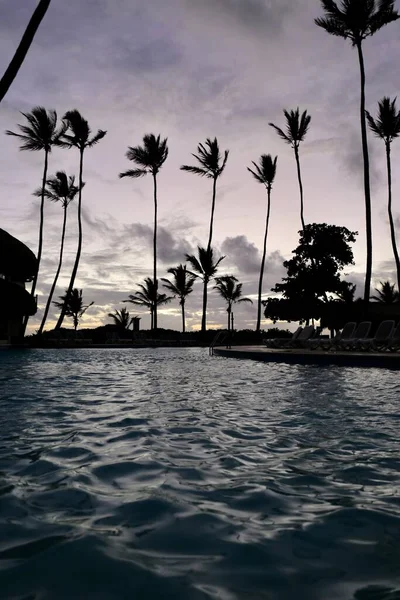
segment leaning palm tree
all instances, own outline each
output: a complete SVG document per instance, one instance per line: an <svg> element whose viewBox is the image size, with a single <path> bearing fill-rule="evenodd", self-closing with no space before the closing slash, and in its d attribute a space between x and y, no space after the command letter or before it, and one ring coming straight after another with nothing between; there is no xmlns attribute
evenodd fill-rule
<svg viewBox="0 0 400 600"><path fill-rule="evenodd" d="M286 110L283 111L286 119L286 132L272 123L268 124L275 129L280 137L293 148L295 155L300 193L300 216L303 231L305 229L304 212L304 206L303 187L301 173L299 151L300 143L304 141L310 125L311 120L311 116L307 114L307 110L304 111L300 117L300 112L298 107L296 110L291 110L290 112Z"/></svg>
<svg viewBox="0 0 400 600"><path fill-rule="evenodd" d="M397 20L400 16L394 8L395 0L341 0L340 4L331 0L321 0L322 6L325 12L325 17L316 19L315 22L317 26L321 27L330 34L350 40L353 47L357 47L361 78L361 88L360 111L362 145L364 168L364 184L366 219L366 239L367 243L366 272L364 292L364 301L369 302L372 272L372 235L371 202L369 160L365 106L365 70L362 43L366 38L373 35L385 25Z"/></svg>
<svg viewBox="0 0 400 600"><path fill-rule="evenodd" d="M192 293L194 282L197 277L188 271L186 265L179 264L177 267L168 269L168 273L172 274L174 278L172 282L166 278L161 278L164 286L167 290L179 298L179 303L181 307L182 315L182 332L185 333L185 304L187 296Z"/></svg>
<svg viewBox="0 0 400 600"><path fill-rule="evenodd" d="M203 280L203 306L201 331L205 332L206 330L207 295L207 287L210 279L214 277L217 271L219 265L226 256L221 256L217 261L214 257L214 253L212 247L206 249L202 247L198 246L198 257L186 254L186 259L190 264L194 271L193 275Z"/></svg>
<svg viewBox="0 0 400 600"><path fill-rule="evenodd" d="M396 97L392 102L389 97L385 97L378 103L378 114L376 120L366 111L367 120L370 128L373 133L384 141L386 150L388 185L388 212L392 246L396 265L398 290L400 290L400 261L397 247L394 221L392 211L392 187L391 164L391 142L400 135L400 113L396 107Z"/></svg>
<svg viewBox="0 0 400 600"><path fill-rule="evenodd" d="M217 181L225 169L229 154L229 150L224 150L224 157L221 155L217 139L212 140L207 137L205 144L199 143L197 149L198 154L191 154L198 162L201 166L191 166L185 165L181 166L181 170L189 172L200 176L209 178L213 180L212 202L210 223L209 236L207 248L209 250L211 249L213 233L213 227L217 185Z"/></svg>
<svg viewBox="0 0 400 600"><path fill-rule="evenodd" d="M147 307L150 312L151 318L151 329L155 331L155 324L154 315L156 311L156 307L169 303L174 298L169 297L165 294L160 294L158 291L158 286L154 284L154 280L149 277L144 279L144 284L138 284L139 291L135 292L135 294L128 296L130 297L122 302L129 302L135 305Z"/></svg>
<svg viewBox="0 0 400 600"><path fill-rule="evenodd" d="M228 323L228 331L231 331L231 320L232 308L234 304L246 302L247 303L253 303L250 298L242 297L242 288L243 284L238 282L237 277L227 275L215 278L216 285L213 287L227 303Z"/></svg>
<svg viewBox="0 0 400 600"><path fill-rule="evenodd" d="M47 11L50 4L50 0L39 0L39 3L34 11L22 37L19 45L0 82L0 103L8 91L24 61L38 29Z"/></svg>
<svg viewBox="0 0 400 600"><path fill-rule="evenodd" d="M136 179L144 176L150 173L153 178L154 210L153 254L153 276L156 289L158 289L157 272L157 212L158 208L157 187L157 176L160 170L167 158L169 152L167 144L167 138L161 140L160 134L156 137L154 134L146 134L143 138L143 146L129 147L125 156L140 168L128 170L119 174L119 178L128 177ZM152 317L154 322L154 329L157 329L157 302L154 306L154 312Z"/></svg>
<svg viewBox="0 0 400 600"><path fill-rule="evenodd" d="M115 310L114 313L108 313L108 316L114 321L114 325L120 330L124 332L129 329L130 324L132 323L133 317L131 317L129 311L124 307L120 310Z"/></svg>
<svg viewBox="0 0 400 600"><path fill-rule="evenodd" d="M265 264L267 240L270 215L270 207L272 186L276 175L277 163L277 157L272 159L271 155L262 155L258 164L253 161L252 163L255 169L247 168L257 181L266 187L267 191L267 209L265 231L262 257L259 281L258 292L257 315L256 331L260 331L261 322L262 288Z"/></svg>
<svg viewBox="0 0 400 600"><path fill-rule="evenodd" d="M49 155L54 145L57 144L60 138L65 133L65 126L57 127L57 113L53 110L47 110L43 107L38 106L32 109L31 113L21 113L27 121L26 125L17 124L21 133L17 133L7 130L6 135L15 136L21 141L20 150L25 151L44 151L44 162L41 191L38 251L37 255L38 269L36 274L32 282L31 295L34 296L36 288L43 248L44 205L46 181L47 177ZM26 317L23 326L23 334L25 331L29 317Z"/></svg>
<svg viewBox="0 0 400 600"><path fill-rule="evenodd" d="M74 288L70 293L66 289L65 295L59 297L61 302L54 301L53 303L56 307L61 308L66 307L66 316L73 318L73 322L75 333L76 331L80 320L90 306L94 304L93 300L89 305L84 305L83 302L82 289Z"/></svg>
<svg viewBox="0 0 400 600"><path fill-rule="evenodd" d="M375 288L376 293L377 291L378 296L373 296L370 298L381 303L387 304L391 304L398 303L400 299L400 295L398 291L395 290L395 285L390 283L390 281L386 281L384 282L380 282L380 288Z"/></svg>
<svg viewBox="0 0 400 600"><path fill-rule="evenodd" d="M87 121L81 115L78 110L75 109L67 112L64 116L63 119L68 129L57 142L59 146L69 149L73 147L77 148L79 152L79 176L78 215L78 244L76 256L67 292L67 298L72 292L76 277L80 260L82 248L82 207L83 169L84 153L87 148L91 148L107 135L105 130L98 130L94 136L91 136L91 130ZM67 305L61 309L60 315L55 329L61 328L64 318L66 315Z"/></svg>
<svg viewBox="0 0 400 600"><path fill-rule="evenodd" d="M53 202L61 203L64 212L61 238L61 242L58 267L50 291L42 320L38 332L39 336L41 334L45 325L55 289L62 266L67 217L67 210L69 205L74 199L80 190L75 184L75 176L67 177L66 172L60 171L54 176L49 178L46 182L46 187L44 193L46 198ZM43 190L36 190L33 195L41 196Z"/></svg>

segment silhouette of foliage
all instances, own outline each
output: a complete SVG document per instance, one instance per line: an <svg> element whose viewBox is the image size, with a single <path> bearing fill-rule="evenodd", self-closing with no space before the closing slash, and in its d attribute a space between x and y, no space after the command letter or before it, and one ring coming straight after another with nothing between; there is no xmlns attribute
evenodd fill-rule
<svg viewBox="0 0 400 600"><path fill-rule="evenodd" d="M185 304L187 296L192 294L194 282L197 277L188 271L186 265L181 264L176 267L168 269L168 273L172 274L174 278L172 282L166 278L160 278L163 282L164 287L175 296L179 297L179 302L182 312L182 332L185 333Z"/></svg>
<svg viewBox="0 0 400 600"><path fill-rule="evenodd" d="M200 166L181 165L181 170L212 179L213 181L212 203L209 234L207 249L211 249L213 233L213 228L215 208L217 180L222 174L226 166L229 154L229 150L225 150L222 158L217 138L213 140L207 137L205 144L199 143L197 149L197 154L191 154L198 162Z"/></svg>
<svg viewBox="0 0 400 600"><path fill-rule="evenodd" d="M361 82L360 115L362 145L364 169L364 185L366 220L366 241L367 245L366 260L366 271L364 291L364 302L369 302L372 272L372 234L371 201L368 145L365 109L365 70L362 43L366 38L373 35L385 25L397 20L400 16L394 8L395 0L343 0L339 3L332 0L321 0L322 7L325 13L324 17L315 19L315 24L323 29L329 34L351 40L352 47L357 47L360 68Z"/></svg>
<svg viewBox="0 0 400 600"><path fill-rule="evenodd" d="M153 244L153 277L156 289L158 289L157 270L157 212L158 208L157 185L157 175L168 157L169 150L167 144L167 138L161 140L160 134L156 137L154 134L146 134L143 138L143 146L129 147L125 157L140 167L137 169L131 169L119 174L120 178L128 177L136 179L144 176L149 173L153 178L154 202L154 221ZM158 325L157 320L157 302L154 306L154 310L152 317L155 331Z"/></svg>
<svg viewBox="0 0 400 600"><path fill-rule="evenodd" d="M207 295L207 287L210 279L214 277L218 269L219 264L226 256L222 256L217 260L214 256L214 252L212 247L206 249L203 247L198 246L198 256L186 254L186 259L190 264L193 270L193 275L200 278L203 282L203 307L201 328L202 332L206 332Z"/></svg>
<svg viewBox="0 0 400 600"><path fill-rule="evenodd" d="M122 302L129 302L135 305L146 307L150 311L151 317L151 329L154 330L154 315L156 307L170 303L173 298L158 292L158 287L156 286L151 278L145 278L144 284L138 284L139 291L132 295L128 295L130 297Z"/></svg>
<svg viewBox="0 0 400 600"><path fill-rule="evenodd" d="M228 323L228 331L231 331L231 317L233 305L237 303L253 303L251 299L246 297L242 297L242 290L243 284L238 282L237 277L226 275L215 279L216 284L214 288L227 303Z"/></svg>
<svg viewBox="0 0 400 600"><path fill-rule="evenodd" d="M262 258L261 263L258 289L257 314L256 331L260 331L261 327L262 288L265 265L267 242L270 214L272 185L275 179L277 167L277 156L273 160L271 155L262 155L259 160L259 165L253 161L254 170L248 167L248 170L258 182L265 186L267 190L267 209Z"/></svg>
<svg viewBox="0 0 400 600"><path fill-rule="evenodd" d="M119 330L123 332L127 331L133 319L130 315L129 311L124 307L120 310L116 310L112 313L108 313L108 317L110 317L114 322L114 323Z"/></svg>
<svg viewBox="0 0 400 600"><path fill-rule="evenodd" d="M374 288L378 295L376 296L372 296L371 299L381 303L388 304L392 304L400 302L400 296L399 292L395 290L395 285L390 283L390 281L386 281L384 282L380 282L380 288Z"/></svg>
<svg viewBox="0 0 400 600"><path fill-rule="evenodd" d="M76 332L80 320L90 306L94 305L94 301L87 305L83 305L82 289L74 288L69 295L67 289L65 295L59 297L61 302L54 301L53 303L56 307L61 308L65 308L65 313L67 317L71 317L73 320L74 329Z"/></svg>

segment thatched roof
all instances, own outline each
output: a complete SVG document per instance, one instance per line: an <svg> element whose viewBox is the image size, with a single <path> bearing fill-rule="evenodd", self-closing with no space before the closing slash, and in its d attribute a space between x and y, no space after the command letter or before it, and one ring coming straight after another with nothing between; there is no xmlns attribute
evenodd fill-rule
<svg viewBox="0 0 400 600"><path fill-rule="evenodd" d="M31 281L37 272L37 260L33 252L27 246L4 230L0 228L0 274L7 276L16 281Z"/></svg>
<svg viewBox="0 0 400 600"><path fill-rule="evenodd" d="M5 319L7 320L16 317L21 317L27 315L31 316L35 314L37 309L35 300L32 297L29 292L16 283L12 283L3 279L0 279L0 319Z"/></svg>

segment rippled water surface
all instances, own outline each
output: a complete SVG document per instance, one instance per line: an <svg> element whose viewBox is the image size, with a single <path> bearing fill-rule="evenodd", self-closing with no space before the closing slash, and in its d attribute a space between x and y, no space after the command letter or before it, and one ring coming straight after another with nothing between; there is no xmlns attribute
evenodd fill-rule
<svg viewBox="0 0 400 600"><path fill-rule="evenodd" d="M20 600L219 599L391 600L400 599L399 403L399 373L387 370L277 365L208 356L206 349L68 349L0 352L0 598Z"/></svg>

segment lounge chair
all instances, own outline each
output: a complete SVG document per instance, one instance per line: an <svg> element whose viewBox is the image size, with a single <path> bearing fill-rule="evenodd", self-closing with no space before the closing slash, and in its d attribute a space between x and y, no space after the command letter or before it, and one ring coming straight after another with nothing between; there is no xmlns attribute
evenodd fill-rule
<svg viewBox="0 0 400 600"><path fill-rule="evenodd" d="M395 322L392 320L383 320L379 325L375 334L374 338L361 339L356 343L356 347L361 350L375 350L377 351L386 346L388 342L391 338L394 332L395 328Z"/></svg>
<svg viewBox="0 0 400 600"><path fill-rule="evenodd" d="M263 342L267 347L274 348L281 348L285 347L291 342L297 339L300 334L303 330L303 328L302 327L298 327L296 331L293 334L291 338L273 338L269 339L265 338Z"/></svg>
<svg viewBox="0 0 400 600"><path fill-rule="evenodd" d="M345 342L351 340L354 334L356 327L356 322L347 322L340 333L339 331L338 333L333 339L317 338L309 340L307 348L314 350L320 348L323 350L330 350L334 346L340 341Z"/></svg>
<svg viewBox="0 0 400 600"><path fill-rule="evenodd" d="M336 350L355 350L361 340L367 339L372 325L370 321L364 321L359 323L355 330L353 335L351 339L346 340L342 339L335 343L332 348Z"/></svg>
<svg viewBox="0 0 400 600"><path fill-rule="evenodd" d="M315 334L315 330L314 326L310 325L305 327L299 334L295 339L289 340L289 343L284 347L293 348L305 348L310 339Z"/></svg>
<svg viewBox="0 0 400 600"><path fill-rule="evenodd" d="M400 349L400 321L397 326L393 332L392 335L385 345L383 345L380 349L381 351L385 351L398 352Z"/></svg>

